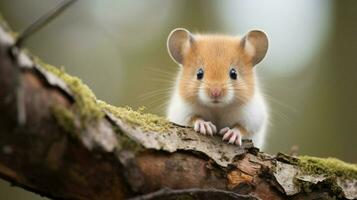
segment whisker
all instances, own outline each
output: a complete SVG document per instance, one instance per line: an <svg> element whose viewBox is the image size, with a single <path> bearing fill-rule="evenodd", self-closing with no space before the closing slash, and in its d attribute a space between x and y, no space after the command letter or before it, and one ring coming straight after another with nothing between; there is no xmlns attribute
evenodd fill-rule
<svg viewBox="0 0 357 200"><path fill-rule="evenodd" d="M173 79L171 78L175 77L176 72L170 72L166 71L156 68L151 68L148 67L144 68L145 71L151 74L152 74L153 77L157 77L164 78Z"/></svg>
<svg viewBox="0 0 357 200"><path fill-rule="evenodd" d="M164 102L161 104L159 104L153 107L153 110L160 114L160 115L164 115L165 111L166 113L166 109L168 106L168 102Z"/></svg>
<svg viewBox="0 0 357 200"><path fill-rule="evenodd" d="M284 108L286 108L291 111L295 113L298 113L298 110L295 108L291 106L284 103L283 102L276 99L269 95L265 94L262 95L268 100L275 103L275 104L280 106Z"/></svg>
<svg viewBox="0 0 357 200"><path fill-rule="evenodd" d="M148 92L142 95L138 96L138 99L144 100L148 98L154 97L156 96L169 95L168 93L172 90L170 89L166 90L165 88L165 90L161 90Z"/></svg>
<svg viewBox="0 0 357 200"><path fill-rule="evenodd" d="M148 107L153 108L159 107L159 106L163 108L165 108L167 107L162 105L167 105L168 101L168 98L158 98L154 100L147 104Z"/></svg>
<svg viewBox="0 0 357 200"><path fill-rule="evenodd" d="M169 95L172 90L172 88L163 88L165 89L160 89L151 91L146 93L139 96L138 95L138 99L142 100L146 100L153 97L158 96L169 96Z"/></svg>
<svg viewBox="0 0 357 200"><path fill-rule="evenodd" d="M175 80L160 78L152 77L153 78L148 78L148 80L150 80L152 82L162 83L170 85L175 85L176 80L175 82Z"/></svg>

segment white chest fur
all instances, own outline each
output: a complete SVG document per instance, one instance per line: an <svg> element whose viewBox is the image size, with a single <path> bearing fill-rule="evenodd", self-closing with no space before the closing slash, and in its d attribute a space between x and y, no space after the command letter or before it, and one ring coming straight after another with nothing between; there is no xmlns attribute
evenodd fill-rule
<svg viewBox="0 0 357 200"><path fill-rule="evenodd" d="M263 97L257 89L252 99L247 103L241 106L235 105L224 107L215 108L204 106L197 104L190 104L184 101L180 96L176 90L172 96L168 110L167 116L169 120L175 123L185 126L189 126L190 121L193 116L198 116L202 118L206 121L210 121L217 126L218 130L225 127L232 127L237 124L241 125L251 134L250 138L253 139L255 146L262 148L263 146L265 136L265 132L267 121L267 110Z"/></svg>

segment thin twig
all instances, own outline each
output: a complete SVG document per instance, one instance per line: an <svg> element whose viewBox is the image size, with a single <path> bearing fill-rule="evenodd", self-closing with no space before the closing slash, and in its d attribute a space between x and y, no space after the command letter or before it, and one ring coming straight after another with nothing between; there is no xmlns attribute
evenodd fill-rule
<svg viewBox="0 0 357 200"><path fill-rule="evenodd" d="M9 53L15 62L18 62L19 52L20 52L20 48L26 39L34 33L43 27L51 21L62 12L71 5L78 0L65 0L52 9L50 10L29 26L22 31L19 35L14 45L9 49L10 51ZM15 79L16 94L17 108L18 117L17 120L19 125L24 125L26 122L26 117L25 100L22 82L21 78L19 76L21 70L16 67L15 72L17 76Z"/></svg>
<svg viewBox="0 0 357 200"><path fill-rule="evenodd" d="M196 188L184 189L180 189L176 190L168 188L164 188L157 191L143 195L128 199L129 200L151 200L159 198L167 197L171 197L179 195L185 195L194 196L206 194L219 194L225 197L230 197L230 198L239 200L240 199L245 200L243 199L252 200L259 200L259 198L249 195L244 195L235 193L230 191L215 189L204 189Z"/></svg>
<svg viewBox="0 0 357 200"><path fill-rule="evenodd" d="M63 1L55 7L43 15L37 20L28 27L22 31L16 41L15 46L20 47L27 38L50 22L67 8L75 2L78 0L66 0L64 1Z"/></svg>

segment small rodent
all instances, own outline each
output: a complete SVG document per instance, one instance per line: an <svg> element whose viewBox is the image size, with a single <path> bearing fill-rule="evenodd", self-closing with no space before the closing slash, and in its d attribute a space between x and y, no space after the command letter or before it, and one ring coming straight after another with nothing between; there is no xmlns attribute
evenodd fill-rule
<svg viewBox="0 0 357 200"><path fill-rule="evenodd" d="M230 143L238 145L242 145L242 137L252 139L255 146L261 148L263 147L268 115L266 104L260 91L258 84L254 66L258 64L265 57L268 47L268 37L263 31L257 30L253 30L247 33L244 37L220 35L192 34L188 30L181 28L176 28L168 35L167 45L168 51L171 57L180 67L167 112L167 116L169 120L180 125L193 127L196 132L203 134L212 135L216 133L222 135L222 139L226 140Z"/></svg>

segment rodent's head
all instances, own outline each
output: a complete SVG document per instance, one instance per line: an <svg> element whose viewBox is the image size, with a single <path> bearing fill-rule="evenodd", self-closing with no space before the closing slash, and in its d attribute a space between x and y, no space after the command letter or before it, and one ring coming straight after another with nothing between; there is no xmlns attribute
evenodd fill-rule
<svg viewBox="0 0 357 200"><path fill-rule="evenodd" d="M167 45L169 53L173 60L180 65L182 69L179 76L179 93L185 100L193 103L198 102L204 105L214 107L227 105L236 102L241 104L247 102L252 96L254 92L254 74L253 67L257 64L264 58L268 48L268 38L264 32L257 30L251 31L243 37L221 36L223 35L196 35L192 34L186 29L179 28L172 31L168 37Z"/></svg>

